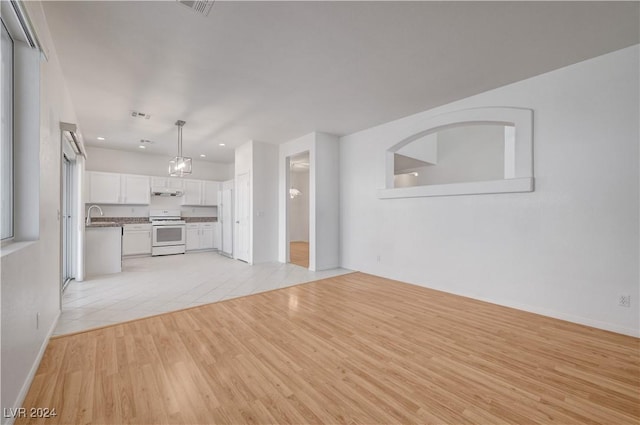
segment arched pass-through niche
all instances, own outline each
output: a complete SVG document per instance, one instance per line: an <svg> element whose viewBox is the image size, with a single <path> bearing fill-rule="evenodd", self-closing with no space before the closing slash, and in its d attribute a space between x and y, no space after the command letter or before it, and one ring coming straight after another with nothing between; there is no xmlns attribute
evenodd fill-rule
<svg viewBox="0 0 640 425"><path fill-rule="evenodd" d="M422 129L396 141L386 150L385 179L385 188L377 190L380 199L396 198L501 193L530 192L534 190L533 162L533 111L529 109L497 107L489 107L457 111L436 116L423 123Z"/></svg>

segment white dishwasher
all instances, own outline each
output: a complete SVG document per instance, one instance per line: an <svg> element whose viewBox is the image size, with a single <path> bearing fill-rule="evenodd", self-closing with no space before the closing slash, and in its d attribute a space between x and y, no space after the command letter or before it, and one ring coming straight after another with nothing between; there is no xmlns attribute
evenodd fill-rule
<svg viewBox="0 0 640 425"><path fill-rule="evenodd" d="M152 249L152 227L151 223L138 223L134 224L125 224L123 227L122 252L122 256L130 256L141 255L139 256L151 255Z"/></svg>

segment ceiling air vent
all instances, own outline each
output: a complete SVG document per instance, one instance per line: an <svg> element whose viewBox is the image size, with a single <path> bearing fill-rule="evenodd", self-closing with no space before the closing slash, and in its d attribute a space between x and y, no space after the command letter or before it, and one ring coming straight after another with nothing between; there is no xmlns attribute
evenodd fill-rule
<svg viewBox="0 0 640 425"><path fill-rule="evenodd" d="M137 111L132 111L131 114L132 117L142 118L147 119L147 120L151 118L151 116L152 115Z"/></svg>
<svg viewBox="0 0 640 425"><path fill-rule="evenodd" d="M191 9L196 12L206 16L207 17L213 6L214 2L213 0L177 0L177 2Z"/></svg>

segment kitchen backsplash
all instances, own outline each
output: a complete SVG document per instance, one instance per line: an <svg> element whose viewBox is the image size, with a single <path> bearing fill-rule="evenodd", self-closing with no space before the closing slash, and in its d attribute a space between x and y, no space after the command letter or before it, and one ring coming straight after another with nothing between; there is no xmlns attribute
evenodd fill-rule
<svg viewBox="0 0 640 425"><path fill-rule="evenodd" d="M152 196L150 205L142 205L138 206L132 205L106 205L98 204L101 208L105 217L148 217L150 209L180 209L182 217L218 217L217 207L180 206L181 198L169 197L162 197ZM91 215L95 217L100 217L98 212L94 210ZM91 204L85 205L85 214L87 209Z"/></svg>

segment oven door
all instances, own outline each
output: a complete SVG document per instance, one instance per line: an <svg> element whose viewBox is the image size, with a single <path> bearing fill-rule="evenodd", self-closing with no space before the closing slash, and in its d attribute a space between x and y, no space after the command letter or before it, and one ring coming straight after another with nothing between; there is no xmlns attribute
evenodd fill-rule
<svg viewBox="0 0 640 425"><path fill-rule="evenodd" d="M153 239L152 246L156 247L160 246L185 245L185 225L168 225L164 226L153 226Z"/></svg>

